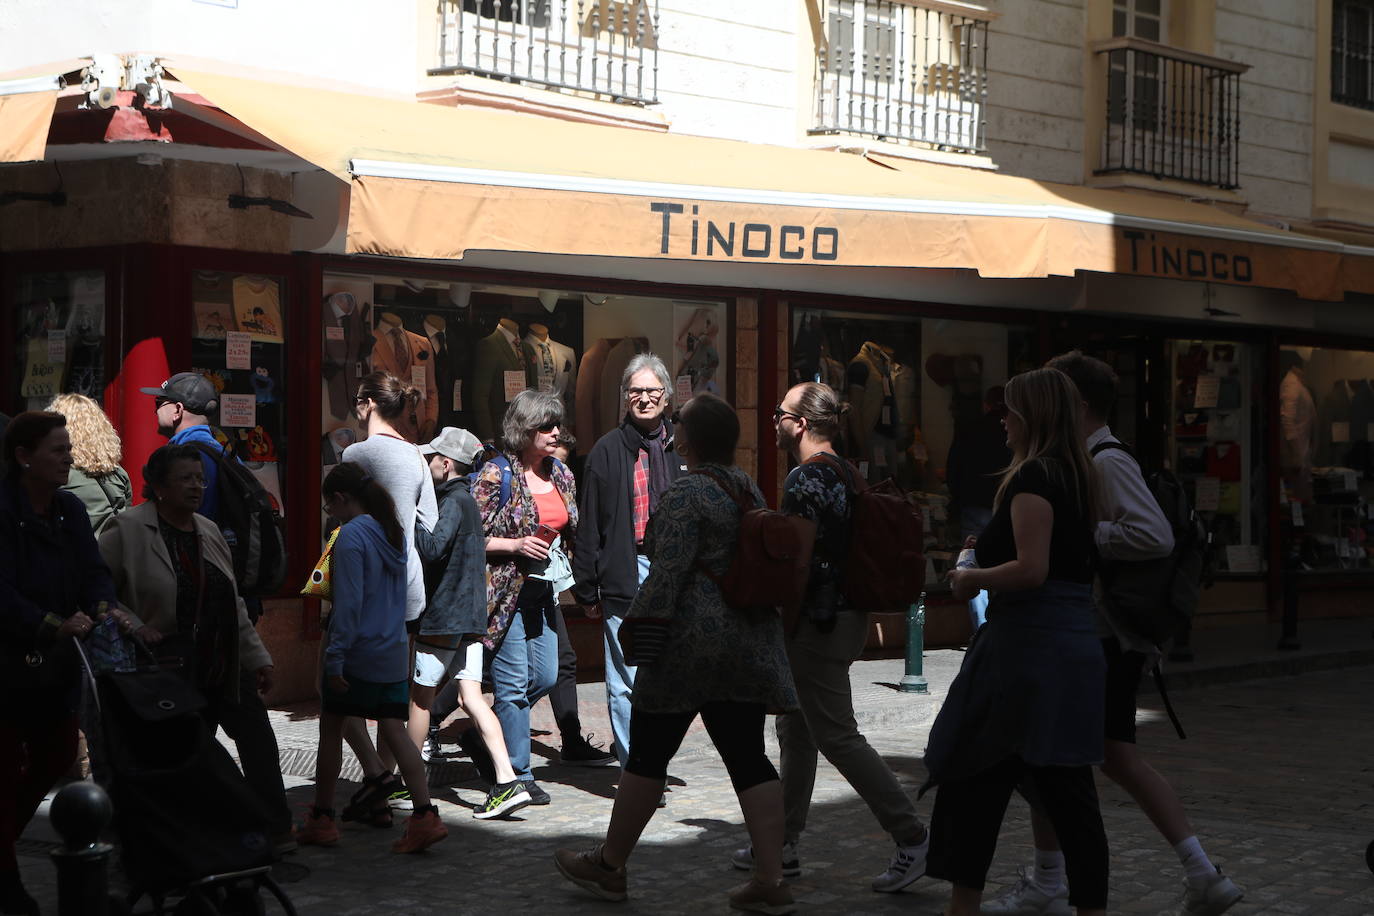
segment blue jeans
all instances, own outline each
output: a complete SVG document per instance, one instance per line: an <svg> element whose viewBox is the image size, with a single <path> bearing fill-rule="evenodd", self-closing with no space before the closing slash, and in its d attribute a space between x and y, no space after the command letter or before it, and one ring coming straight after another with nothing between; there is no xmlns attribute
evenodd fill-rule
<svg viewBox="0 0 1374 916"><path fill-rule="evenodd" d="M628 759L631 712L631 699L636 667L627 665L618 638L619 630L624 620L623 616L604 611L603 616L603 631L605 647L605 679L608 711L611 723L614 753L623 769ZM648 575L650 564L647 556L637 555L638 584L642 585Z"/></svg>
<svg viewBox="0 0 1374 916"><path fill-rule="evenodd" d="M550 584L543 580L527 580L518 598L516 611L505 636L491 658L490 668L493 687L493 711L500 723L511 766L518 780L532 780L530 772L530 708L550 691L556 682L558 657L557 637L552 615L557 612Z"/></svg>

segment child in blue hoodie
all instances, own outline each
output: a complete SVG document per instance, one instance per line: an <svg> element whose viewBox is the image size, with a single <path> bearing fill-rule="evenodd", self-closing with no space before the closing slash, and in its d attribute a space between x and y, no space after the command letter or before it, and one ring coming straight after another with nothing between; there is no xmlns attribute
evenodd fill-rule
<svg viewBox="0 0 1374 916"><path fill-rule="evenodd" d="M319 748L317 761L315 801L298 836L299 844L333 846L340 840L332 803L342 762L343 725L348 716L377 720L379 738L393 753L415 804L403 836L392 845L393 852L417 852L447 837L447 831L428 795L425 767L415 745L408 740L404 722L408 711L409 653L405 624L407 567L406 541L389 494L356 463L345 462L334 467L323 482L324 509L342 524L332 550L332 607L325 638ZM363 794L385 792L389 775L370 740L358 755L366 775Z"/></svg>

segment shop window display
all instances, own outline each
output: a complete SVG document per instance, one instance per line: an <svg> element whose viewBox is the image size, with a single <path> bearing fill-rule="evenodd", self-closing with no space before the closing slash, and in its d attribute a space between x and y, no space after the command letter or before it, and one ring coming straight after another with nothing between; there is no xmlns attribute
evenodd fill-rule
<svg viewBox="0 0 1374 916"><path fill-rule="evenodd" d="M287 444L285 406L286 329L284 323L286 288L284 278L198 269L192 273L193 324L191 353L192 369L208 378L219 392L220 407L216 435L250 469L274 500L278 511L285 514L282 490Z"/></svg>
<svg viewBox="0 0 1374 916"><path fill-rule="evenodd" d="M343 449L363 434L351 410L357 381L372 370L384 370L408 381L422 392L422 404L402 431L415 442L429 442L445 425L469 429L485 442L498 444L506 405L520 390L533 389L557 393L565 405L566 429L577 437L581 454L623 418L620 376L634 354L657 352L675 375L674 395L678 400L706 390L724 395L729 370L725 305L715 302L681 302L624 295L585 294L509 286L338 273L324 276L323 404L322 461L326 467L339 461Z"/></svg>
<svg viewBox="0 0 1374 916"><path fill-rule="evenodd" d="M1283 347L1280 351L1280 469L1283 484L1279 509L1291 567L1303 571L1374 569L1374 425L1374 353L1323 348Z"/></svg>
<svg viewBox="0 0 1374 916"><path fill-rule="evenodd" d="M1267 476L1263 464L1262 414L1257 386L1261 368L1254 347L1234 342L1210 340L1175 340L1168 342L1173 387L1169 417L1171 469L1184 481L1194 506L1211 534L1215 569L1221 574L1252 575L1264 570L1265 492Z"/></svg>
<svg viewBox="0 0 1374 916"><path fill-rule="evenodd" d="M977 532L987 520L997 477L1010 460L1000 422L1000 389L1010 375L1034 366L1033 336L1027 328L1001 324L812 309L793 309L789 371L791 383L816 380L836 388L850 404L846 454L871 483L891 477L921 510L926 526L927 583L936 587L953 563L965 534Z"/></svg>
<svg viewBox="0 0 1374 916"><path fill-rule="evenodd" d="M102 401L105 381L104 348L105 318L105 278L103 270L18 274L15 301L17 305L15 362L21 369L18 379L18 397L26 410L44 409L53 396L63 393L77 393Z"/></svg>

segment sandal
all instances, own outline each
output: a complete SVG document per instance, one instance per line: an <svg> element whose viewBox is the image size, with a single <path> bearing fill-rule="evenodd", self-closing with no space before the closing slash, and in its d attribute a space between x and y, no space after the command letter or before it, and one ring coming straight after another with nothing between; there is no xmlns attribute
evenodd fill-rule
<svg viewBox="0 0 1374 916"><path fill-rule="evenodd" d="M383 772L372 777L366 777L361 786L352 796L349 803L341 812L341 820L346 821L357 822L380 828L391 827L394 823L388 800L389 795L401 784L401 780L395 774Z"/></svg>

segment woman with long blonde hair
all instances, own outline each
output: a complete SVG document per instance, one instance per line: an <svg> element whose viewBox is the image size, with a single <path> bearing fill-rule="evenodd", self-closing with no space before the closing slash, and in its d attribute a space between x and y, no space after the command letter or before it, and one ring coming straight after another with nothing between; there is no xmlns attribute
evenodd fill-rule
<svg viewBox="0 0 1374 916"><path fill-rule="evenodd" d="M121 466L122 446L118 434L102 409L92 398L78 394L62 394L54 397L48 409L64 416L71 439L73 463L67 484L62 488L76 494L83 502L95 533L98 537L113 517L132 503L132 488L129 476Z"/></svg>
<svg viewBox="0 0 1374 916"><path fill-rule="evenodd" d="M977 567L949 573L955 599L967 600L981 588L993 593L986 624L978 633L932 729L925 759L930 774L926 787L938 784L926 874L954 883L948 916L976 915L1006 806L1014 789L1027 786L1053 822L1063 846L1072 902L1081 916L1107 911L1108 850L1091 769L1103 759L1103 691L1105 664L1092 613L1093 531L1101 503L1096 472L1083 443L1079 391L1061 371L1045 368L1012 377L1005 388L1007 444L1014 456L997 492L993 518L976 541Z"/></svg>

